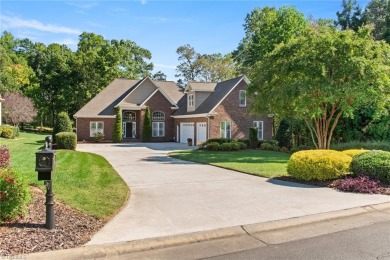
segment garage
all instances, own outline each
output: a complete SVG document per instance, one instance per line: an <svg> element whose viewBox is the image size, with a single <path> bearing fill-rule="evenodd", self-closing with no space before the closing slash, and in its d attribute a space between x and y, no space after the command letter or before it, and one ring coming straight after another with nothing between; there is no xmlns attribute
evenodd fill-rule
<svg viewBox="0 0 390 260"><path fill-rule="evenodd" d="M180 143L187 143L187 138L192 138L190 139L194 140L194 123L181 123L180 126Z"/></svg>
<svg viewBox="0 0 390 260"><path fill-rule="evenodd" d="M197 140L196 138L197 143L202 143L206 141L207 140L206 131L206 125L205 121L203 124L203 122L199 122L198 124L197 122Z"/></svg>

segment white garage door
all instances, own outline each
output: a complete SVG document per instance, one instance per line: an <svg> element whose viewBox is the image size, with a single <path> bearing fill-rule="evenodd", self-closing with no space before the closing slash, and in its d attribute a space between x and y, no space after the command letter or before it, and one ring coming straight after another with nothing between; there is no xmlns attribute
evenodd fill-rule
<svg viewBox="0 0 390 260"><path fill-rule="evenodd" d="M187 138L191 138L194 142L194 123L181 123L180 126L180 143L187 143Z"/></svg>
<svg viewBox="0 0 390 260"><path fill-rule="evenodd" d="M206 133L206 123L197 123L197 143L201 143L206 141L207 140Z"/></svg>

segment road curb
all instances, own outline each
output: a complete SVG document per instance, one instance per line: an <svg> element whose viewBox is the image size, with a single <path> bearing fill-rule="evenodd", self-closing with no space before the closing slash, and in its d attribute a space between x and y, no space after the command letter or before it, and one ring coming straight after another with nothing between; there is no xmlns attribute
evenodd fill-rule
<svg viewBox="0 0 390 260"><path fill-rule="evenodd" d="M27 259L54 259L58 260L67 259L85 259L104 258L137 252L183 245L231 237L247 235L251 236L255 234L283 229L291 227L295 227L325 221L344 218L353 216L375 212L381 212L386 214L390 214L390 202L341 210L323 213L281 220L231 227L171 236L145 239L118 243L98 245L90 245L77 248L53 251L35 253L23 256Z"/></svg>

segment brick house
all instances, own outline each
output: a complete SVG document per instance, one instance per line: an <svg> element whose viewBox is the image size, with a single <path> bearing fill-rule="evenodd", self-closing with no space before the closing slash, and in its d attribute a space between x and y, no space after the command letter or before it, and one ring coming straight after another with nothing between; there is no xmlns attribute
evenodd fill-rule
<svg viewBox="0 0 390 260"><path fill-rule="evenodd" d="M140 140L142 132L146 106L150 108L152 120L152 141L157 142L175 141L183 143L187 143L187 138L193 139L194 143L201 143L210 138L248 138L249 127L256 126L259 130L259 139L268 140L272 138L272 131L273 119L266 116L255 116L249 114L249 101L246 96L246 89L249 83L245 76L235 78L218 83L201 83L189 82L184 91L171 81L154 81L147 77L141 80L116 79L75 114L78 140L91 140L95 133L102 132L107 140L111 140L115 119L115 108L119 106L122 114L123 128L123 139L128 140Z"/></svg>

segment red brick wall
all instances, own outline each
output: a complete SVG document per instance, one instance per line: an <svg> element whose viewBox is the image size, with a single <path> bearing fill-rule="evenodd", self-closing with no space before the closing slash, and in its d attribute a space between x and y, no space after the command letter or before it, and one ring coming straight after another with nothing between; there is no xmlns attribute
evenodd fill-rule
<svg viewBox="0 0 390 260"><path fill-rule="evenodd" d="M249 112L250 101L247 96L247 107L239 107L239 90L246 90L246 83L242 81L223 101L214 111L218 114L214 118L210 119L210 138L220 138L220 123L223 121L232 121L231 130L231 137L235 139L245 138L249 138L249 127L253 127L253 121L263 121L263 139L268 140L272 139L272 135L273 119L266 116L258 116L250 115Z"/></svg>
<svg viewBox="0 0 390 260"><path fill-rule="evenodd" d="M112 137L115 120L114 118L77 118L76 122L77 126L77 140L79 141L83 141L83 140L87 141L91 141L93 137L90 137L90 122L95 121L103 122L104 123L104 127L103 131L104 131L105 140L112 140Z"/></svg>
<svg viewBox="0 0 390 260"><path fill-rule="evenodd" d="M174 136L175 136L174 131L173 119L171 116L176 110L171 109L172 105L165 97L160 91L157 91L146 103L146 105L149 106L151 113L151 117L154 111L155 112L159 111L165 113L165 136L163 137L152 137L152 141L155 142L163 142L172 141ZM144 116L142 119L142 126L143 124L143 120ZM141 132L139 133L142 133L142 129L141 127Z"/></svg>

